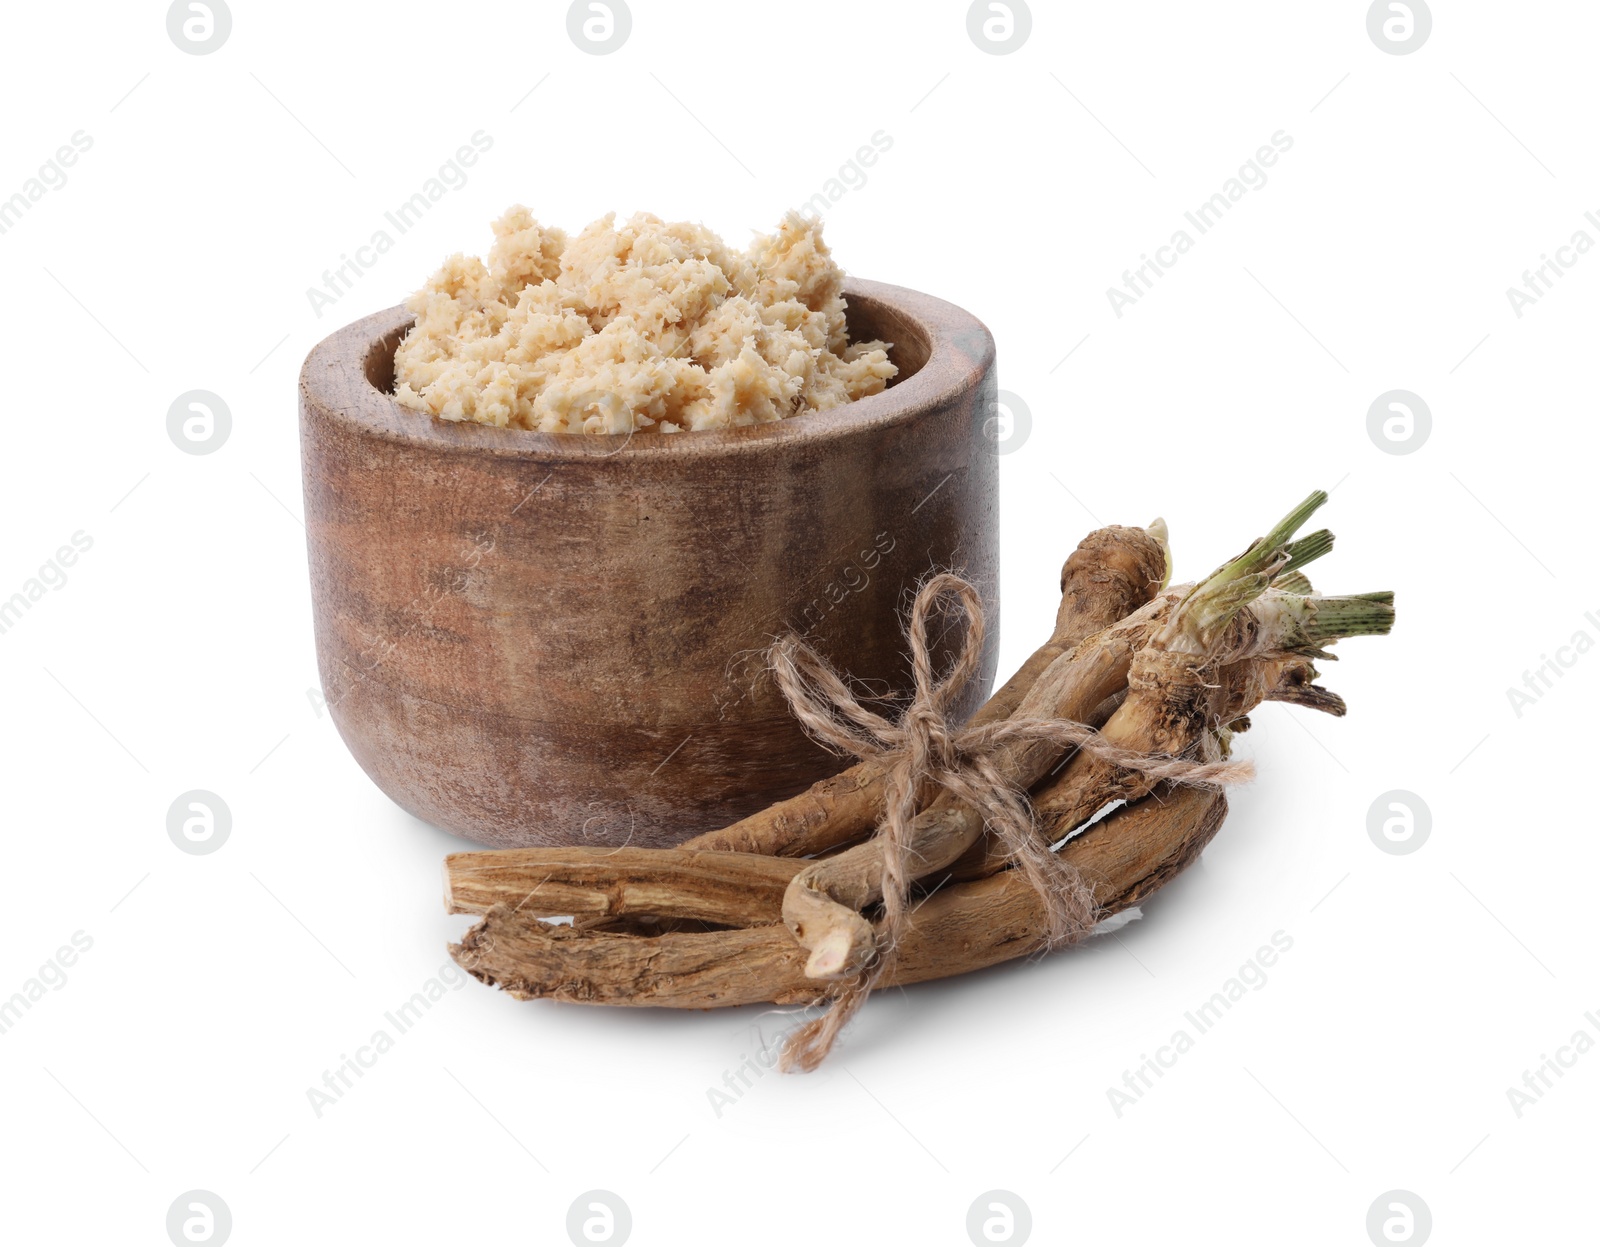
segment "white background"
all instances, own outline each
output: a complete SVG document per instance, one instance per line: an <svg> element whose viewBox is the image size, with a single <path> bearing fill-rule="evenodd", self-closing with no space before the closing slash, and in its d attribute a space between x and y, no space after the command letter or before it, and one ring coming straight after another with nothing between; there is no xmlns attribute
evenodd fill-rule
<svg viewBox="0 0 1600 1247"><path fill-rule="evenodd" d="M162 1244L173 1198L198 1187L227 1202L236 1243L564 1242L568 1204L594 1187L627 1201L636 1243L965 1243L968 1205L998 1187L1031 1208L1034 1240L1363 1244L1373 1199L1399 1187L1428 1204L1437 1243L1591 1241L1600 1055L1588 1053L1518 1118L1506 1093L1600 1011L1593 918L1592 708L1600 655L1587 654L1519 717L1506 692L1580 630L1600 641L1590 498L1599 255L1585 255L1519 319L1505 292L1600 212L1594 5L1443 3L1420 51L1391 56L1368 39L1365 3L1036 4L1031 38L1008 56L975 47L960 3L635 4L630 40L602 58L572 44L562 3L332 5L234 0L231 38L205 57L175 48L160 3L9 8L0 195L10 195L80 129L94 145L0 241L7 393L0 598L19 590L80 529L94 545L0 641L8 811L0 998L20 988L80 929L94 946L0 1041L0 1237L9 1242ZM815 192L879 129L894 145L827 214L827 239L850 272L935 293L980 315L998 339L1000 384L1032 410L1032 436L1002 461L1006 670L1048 632L1060 559L1095 522L1170 521L1180 578L1205 572L1317 485L1340 547L1312 571L1324 591L1397 590L1400 622L1391 639L1351 641L1325 677L1352 705L1342 722L1271 704L1242 745L1260 768L1205 858L1122 933L1059 957L876 999L821 1073L763 1077L718 1116L707 1090L790 1020L772 1010L643 1014L516 1003L473 982L449 995L320 1120L306 1092L442 966L467 920L441 914L438 863L461 843L404 815L369 783L316 706L294 396L299 361L322 335L405 296L451 250L485 251L490 220L515 201L570 229L612 209L698 219L739 242ZM320 320L305 294L478 129L494 143L470 175ZM1281 129L1294 145L1239 204L1120 318L1105 293ZM1279 930L1294 944L1253 991L1120 1118L1106 1095ZM212 856L178 852L164 822L176 795L198 787L232 808L232 837ZM165 431L168 404L191 388L223 396L234 428L215 454L181 454ZM1395 387L1427 400L1433 434L1415 454L1384 454L1367 435L1368 405ZM1432 809L1432 838L1411 855L1381 853L1367 834L1368 806L1396 788Z"/></svg>

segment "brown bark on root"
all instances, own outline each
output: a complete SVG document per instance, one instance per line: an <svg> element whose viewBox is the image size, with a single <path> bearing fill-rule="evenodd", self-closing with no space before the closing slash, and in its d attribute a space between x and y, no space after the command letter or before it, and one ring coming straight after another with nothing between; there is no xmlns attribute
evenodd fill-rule
<svg viewBox="0 0 1600 1247"><path fill-rule="evenodd" d="M897 849L859 841L883 818L886 766L865 762L779 806L671 851L555 849L451 855L446 864L448 906L483 916L450 953L469 973L518 997L645 1007L707 1008L756 1003L833 1005L792 1037L785 1068L811 1068L870 989L964 973L1082 938L1095 922L1141 902L1194 860L1223 822L1227 801L1217 789L1189 785L1238 779L1239 767L1215 767L1200 775L1169 761L1220 762L1255 704L1271 699L1342 715L1343 700L1316 685L1312 663L1338 638L1387 633L1394 619L1391 593L1322 598L1299 569L1332 547L1330 533L1294 534L1327 497L1317 492L1241 554L1195 586L1166 592L1165 530L1102 529L1085 540L1063 568L1062 599L1053 635L977 714L976 723L1013 722L964 739L941 736L937 764L923 765L935 727L924 705L900 762L928 779L916 819L888 821ZM1102 723L1101 740L1141 756L1108 761L1078 727L1023 719ZM1006 784L1030 789L1042 845L1030 839ZM1041 861L1071 883L1070 923L1050 876ZM806 1031L817 1032L792 1066L789 1058ZM1085 822L1115 801L1128 802L1093 823ZM571 927L540 920L573 914ZM884 899L886 859L894 886ZM1052 859L1045 846L1066 839Z"/></svg>
<svg viewBox="0 0 1600 1247"><path fill-rule="evenodd" d="M502 904L535 917L596 915L611 918L645 915L664 919L685 918L733 926L774 922L790 879L805 865L801 860L755 855L688 850L614 849L566 847L469 852L449 855L444 864L446 912L483 914Z"/></svg>
<svg viewBox="0 0 1600 1247"><path fill-rule="evenodd" d="M1296 656L1283 656L1273 660L1253 660L1222 669L1215 689L1209 725L1188 751L1198 761L1217 761L1226 756L1226 741L1249 728L1248 712L1263 700L1289 701L1339 716L1346 712L1342 698L1312 683L1318 675L1310 660ZM1144 796L1150 786L1145 776L1108 766L1099 759L1074 754L1069 763L1080 766L1077 789L1069 789L1070 766L1066 761L1060 771L1042 780L1030 794L1042 839L1049 844L1060 840L1098 811L1119 800L1132 801ZM987 834L950 867L949 878L962 881L986 877L1010 866L1010 857L1004 846ZM1071 822L1057 809L1070 801L1076 810L1089 809L1090 814ZM1156 791L1171 787L1161 783Z"/></svg>
<svg viewBox="0 0 1600 1247"><path fill-rule="evenodd" d="M820 979L839 979L859 973L876 951L873 929L858 912L882 896L885 847L876 839L812 863L792 881L784 899L784 920L800 944L810 950L809 973ZM1024 696L1015 713L1018 718L1081 720L1124 687L1135 656L1169 605L1170 592L1055 659ZM984 829L984 814L945 790L912 822L912 834L918 877L946 868L974 844ZM1046 741L1009 743L996 749L990 760L1003 779L1022 790L1034 783L1059 755L1058 746Z"/></svg>
<svg viewBox="0 0 1600 1247"><path fill-rule="evenodd" d="M1295 533L1328 497L1318 490L1269 531L1170 606L1119 678L1092 699L1072 700L1078 685L1088 685L1098 644L1132 621L1128 619L1059 658L1040 676L1015 713L1017 718L1081 720L1126 683L1127 697L1106 723L1100 740L1116 750L1185 763L1233 721L1279 686L1280 662L1325 652L1319 647L1343 637L1387 633L1393 618L1392 593L1330 598L1272 590L1272 582L1326 552L1334 539L1325 530L1295 541ZM810 954L806 973L825 980L857 976L877 953L872 928L858 912L882 895L889 854L908 855L913 878L946 868L977 843L983 830L982 796L969 790L963 801L947 790L911 822L908 846L894 849L881 837L813 865L796 877L785 894L784 921ZM1038 794L1033 807L1049 841L1069 833L1114 800L1133 800L1154 788L1159 778L1085 748L1072 755L1060 779ZM1000 746L989 760L999 783L1028 788L1041 777L1060 748L1043 741Z"/></svg>
<svg viewBox="0 0 1600 1247"><path fill-rule="evenodd" d="M822 1001L829 988L805 974L806 951L778 924L702 933L670 933L653 937L586 931L546 923L508 905L495 905L450 952L457 962L475 977L522 999L547 998L573 1002L650 1007L709 1008L756 1003L805 1004ZM975 882L943 886L912 909L886 985L913 983L972 971L1043 950L1047 923L1043 900L1017 871L1005 871ZM1216 791L1184 788L1163 791L1117 812L1070 841L1058 855L1082 874L1103 917L1140 903L1190 864L1215 834L1226 813L1226 799Z"/></svg>
<svg viewBox="0 0 1600 1247"><path fill-rule="evenodd" d="M1168 566L1164 524L1145 529L1111 526L1091 532L1064 563L1061 578L1062 596L1052 635L973 716L973 724L1010 718L1040 675L1072 647L1148 603L1165 583ZM867 834L882 814L887 767L875 760L862 761L796 795L725 828L697 836L680 847L803 857L831 849Z"/></svg>

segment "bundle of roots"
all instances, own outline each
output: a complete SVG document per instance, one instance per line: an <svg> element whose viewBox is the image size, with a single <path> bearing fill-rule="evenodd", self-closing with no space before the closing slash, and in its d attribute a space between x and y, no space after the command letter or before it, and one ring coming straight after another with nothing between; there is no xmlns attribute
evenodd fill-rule
<svg viewBox="0 0 1600 1247"><path fill-rule="evenodd" d="M1065 562L1054 633L966 724L951 723L946 711L975 672L985 624L975 591L957 576L937 575L920 588L907 629L916 687L892 717L857 701L847 681L796 638L782 638L771 651L771 672L809 733L857 763L799 795L672 850L568 848L460 852L444 863L448 911L483 915L450 954L473 976L523 999L699 1009L764 1002L819 1007L785 1042L783 1069L815 1069L873 988L955 975L1071 944L1152 894L1195 859L1224 821L1226 787L1251 773L1230 751L1256 705L1272 699L1342 716L1344 701L1318 685L1314 666L1340 638L1388 633L1393 623L1393 594L1317 595L1302 569L1333 547L1327 530L1296 536L1327 495L1316 492L1243 553L1195 584L1171 588L1166 525L1095 530ZM932 618L943 615L965 638L947 672L935 673L927 638Z"/></svg>

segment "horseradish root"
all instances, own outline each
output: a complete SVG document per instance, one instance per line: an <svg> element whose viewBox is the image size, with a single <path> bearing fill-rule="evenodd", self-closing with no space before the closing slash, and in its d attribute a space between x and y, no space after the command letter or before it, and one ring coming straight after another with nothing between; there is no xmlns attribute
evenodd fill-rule
<svg viewBox="0 0 1600 1247"><path fill-rule="evenodd" d="M791 939L773 907L767 923L727 930L642 937L604 932L581 932L529 916L508 897L449 950L457 962L475 977L520 999L544 998L582 1003L702 1009L769 1002L788 1005L815 1004L827 998L827 987L805 974L805 952ZM910 911L893 968L881 986L914 983L973 971L1042 951L1048 938L1041 897L1015 872L1007 871L976 882L943 887ZM1221 825L1227 804L1220 793L1190 787L1122 809L1072 841L1060 852L1061 861L1082 874L1102 918L1140 904L1192 862ZM653 850L666 859L682 850Z"/></svg>
<svg viewBox="0 0 1600 1247"><path fill-rule="evenodd" d="M797 941L814 953L807 970L815 978L834 979L857 974L876 950L872 928L860 920L857 911L883 897L887 846L881 837L810 865L789 884L783 915ZM1080 721L1125 685L1140 639L1155 627L1166 601L1159 601L1056 658L1024 696L1010 722L1054 720ZM908 848L919 876L942 869L963 854L998 813L998 805L984 794L996 791L993 784L944 789L910 824ZM994 745L984 764L1009 788L1026 789L1061 755L1061 739L1007 739L1000 724L978 728Z"/></svg>
<svg viewBox="0 0 1600 1247"><path fill-rule="evenodd" d="M1091 532L1065 562L1061 575L1061 598L1052 635L972 718L973 725L1009 718L1042 673L1063 653L1147 603L1165 585L1170 569L1166 527L1159 519L1145 529L1111 526ZM685 843L684 847L804 857L846 844L870 831L881 814L887 766L877 759L868 758L794 796L722 829L703 834Z"/></svg>
<svg viewBox="0 0 1600 1247"><path fill-rule="evenodd" d="M470 852L450 855L445 862L445 902L448 913L486 913L498 904L509 904L532 916L598 915L610 918L639 915L692 919L732 925L767 921L802 862L766 856L677 849L667 856L650 850L573 847Z"/></svg>
<svg viewBox="0 0 1600 1247"><path fill-rule="evenodd" d="M945 715L976 665L984 624L976 593L958 577L937 576L920 588L907 632L916 685L898 721L856 702L847 682L794 637L774 646L771 672L808 732L858 761L838 776L739 823L669 850L530 849L453 854L445 863L447 908L482 916L451 953L467 971L515 996L648 1007L704 1008L764 1002L825 1006L789 1037L783 1068L814 1069L873 988L955 975L1076 942L1106 918L1144 900L1193 861L1220 826L1227 808L1221 786L1247 777L1250 764L1229 757L1255 706L1266 699L1343 716L1344 700L1318 685L1315 665L1339 639L1389 632L1394 616L1392 594L1317 595L1303 569L1333 546L1329 532L1296 535L1327 497L1315 493L1239 556L1197 583L1169 590L1165 525L1094 532L1066 562L1053 635L966 725ZM963 637L949 671L935 671L927 636L939 613Z"/></svg>
<svg viewBox="0 0 1600 1247"><path fill-rule="evenodd" d="M1388 633L1393 621L1392 594L1329 598L1287 593L1272 587L1273 580L1331 549L1332 535L1323 532L1293 543L1294 533L1327 498L1320 492L1311 496L1264 538L1186 593L1129 669L1127 698L1101 731L1101 740L1126 750L1178 758L1191 757L1207 731L1216 731L1243 715L1278 686L1281 671L1270 666L1293 659L1326 654L1324 647L1343 637ZM1112 757L1085 751L1073 756L1057 778L1032 796L1046 836L1063 836L1112 801L1136 799L1150 789L1150 775L1121 765Z"/></svg>

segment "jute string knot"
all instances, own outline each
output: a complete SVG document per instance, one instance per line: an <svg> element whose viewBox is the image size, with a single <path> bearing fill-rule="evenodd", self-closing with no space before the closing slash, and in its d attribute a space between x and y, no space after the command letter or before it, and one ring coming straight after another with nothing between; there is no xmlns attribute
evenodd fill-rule
<svg viewBox="0 0 1600 1247"><path fill-rule="evenodd" d="M956 726L949 717L952 706L978 671L987 629L978 590L957 574L939 573L921 584L906 629L913 671L913 694L896 722L866 708L836 671L808 645L790 634L774 644L767 655L773 675L793 714L812 737L841 753L886 763L885 812L876 832L883 854L883 920L878 929L878 957L858 981L838 994L831 1012L791 1039L810 1049L798 1062L809 1069L825 1055L839 1029L890 966L904 925L910 888L919 874L912 829L919 805L941 787L977 811L1040 896L1045 908L1048 947L1055 948L1082 938L1098 922L1092 892L1073 868L1055 855L1037 833L1025 792L1006 778L996 761L1001 749L1036 742L1091 752L1118 766L1158 779L1189 785L1218 786L1249 777L1249 763L1204 763L1122 749L1108 742L1092 726L1071 720L1010 718L974 726ZM938 609L962 616L954 659L942 679L935 674L929 620Z"/></svg>

